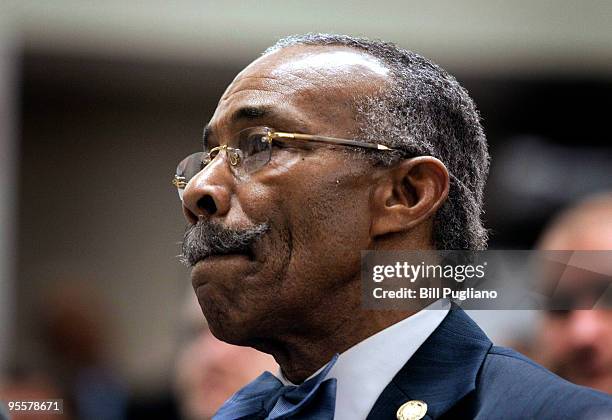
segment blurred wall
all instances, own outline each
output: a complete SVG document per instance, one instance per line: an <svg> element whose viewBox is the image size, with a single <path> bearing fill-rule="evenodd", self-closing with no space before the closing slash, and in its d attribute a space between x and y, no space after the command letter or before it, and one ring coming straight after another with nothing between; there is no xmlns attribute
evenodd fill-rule
<svg viewBox="0 0 612 420"><path fill-rule="evenodd" d="M184 223L176 190L170 183L177 163L187 154L197 150L203 121L210 113L230 74L223 80L205 75L220 73L217 69L194 68L147 62L119 61L77 56L48 56L26 53L22 58L24 81L22 88L22 131L21 142L18 276L20 309L19 356L26 361L36 359L43 344L38 311L31 310L45 304L40 302L55 285L67 281L86 282L97 291L90 299L106 301L114 330L108 346L117 370L135 388L143 392L162 387L169 381L178 330L177 319L189 275L177 260Z"/></svg>
<svg viewBox="0 0 612 420"><path fill-rule="evenodd" d="M7 368L9 350L13 344L15 298L14 293L15 260L16 252L14 245L16 233L15 222L17 179L15 173L17 169L16 121L17 74L14 39L12 29L1 15L0 18L0 369Z"/></svg>
<svg viewBox="0 0 612 420"><path fill-rule="evenodd" d="M392 40L453 68L488 73L541 73L552 69L557 73L594 73L609 75L612 68L612 46L610 42L612 3L606 0L518 0L510 2L497 0L467 0L459 2L452 0L389 0L374 2L357 2L349 0L325 0L293 1L266 0L254 2L235 0L194 0L131 2L112 0L101 2L85 2L77 0L57 0L50 2L38 0L5 0L5 8L18 24L27 44L47 50L85 51L99 55L140 56L178 60L201 59L218 64L246 60L281 36L293 33L316 32L340 32Z"/></svg>

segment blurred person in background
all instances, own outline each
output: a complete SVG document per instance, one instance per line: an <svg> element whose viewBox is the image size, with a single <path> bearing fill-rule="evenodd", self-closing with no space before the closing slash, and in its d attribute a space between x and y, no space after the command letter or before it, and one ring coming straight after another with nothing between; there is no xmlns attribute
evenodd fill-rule
<svg viewBox="0 0 612 420"><path fill-rule="evenodd" d="M0 420L7 418L14 420L70 420L74 418L70 408L64 404L62 414L55 413L51 412L47 413L39 412L24 412L12 411L9 418L7 408L3 402L14 401L26 401L62 399L64 395L51 378L44 372L30 368L31 369L13 369L9 372L5 372L0 379L0 402Z"/></svg>
<svg viewBox="0 0 612 420"><path fill-rule="evenodd" d="M608 309L550 310L544 315L539 331L533 355L538 361L561 376L575 383L612 393L612 310ZM542 250L574 250L578 251L599 250L612 250L612 193L603 193L589 198L561 213L545 231L537 247Z"/></svg>
<svg viewBox="0 0 612 420"><path fill-rule="evenodd" d="M43 328L46 349L50 355L49 373L59 384L66 398L64 405L71 406L77 419L120 420L126 418L128 395L126 389L111 367L108 352L111 344L110 335L110 324L107 317L108 309L101 298L99 291L82 281L62 281L55 284L43 297L41 324Z"/></svg>
<svg viewBox="0 0 612 420"><path fill-rule="evenodd" d="M225 343L215 338L210 331L203 317L196 298L190 288L184 307L183 316L186 333L185 339L186 343L180 351L176 364L175 391L181 415L184 420L199 420L210 419L222 404L234 393L265 371L278 371L278 366L271 356L248 347L235 346Z"/></svg>

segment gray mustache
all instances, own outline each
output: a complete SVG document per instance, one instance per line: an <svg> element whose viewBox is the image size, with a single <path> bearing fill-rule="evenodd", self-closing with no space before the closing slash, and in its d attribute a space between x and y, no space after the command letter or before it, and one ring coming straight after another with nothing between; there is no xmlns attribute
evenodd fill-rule
<svg viewBox="0 0 612 420"><path fill-rule="evenodd" d="M197 262L205 258L216 255L239 254L250 254L252 250L252 245L269 230L269 226L266 222L246 229L228 229L217 223L213 223L206 220L199 220L197 223L188 227L185 232L181 248L180 260L186 265L190 267L194 266Z"/></svg>

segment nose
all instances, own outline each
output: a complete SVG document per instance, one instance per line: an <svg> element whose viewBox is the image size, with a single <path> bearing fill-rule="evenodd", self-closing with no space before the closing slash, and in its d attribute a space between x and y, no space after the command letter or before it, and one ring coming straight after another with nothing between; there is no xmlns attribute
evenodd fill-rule
<svg viewBox="0 0 612 420"><path fill-rule="evenodd" d="M189 181L183 193L183 212L187 220L190 224L194 224L201 218L209 219L215 217L224 217L229 211L230 207L232 187L234 180L227 163L225 153L223 153L218 156L207 166Z"/></svg>
<svg viewBox="0 0 612 420"><path fill-rule="evenodd" d="M572 343L577 347L587 347L597 342L597 341L601 335L601 328L598 311L592 310L576 310L572 312L570 329L568 327L568 335L571 339Z"/></svg>

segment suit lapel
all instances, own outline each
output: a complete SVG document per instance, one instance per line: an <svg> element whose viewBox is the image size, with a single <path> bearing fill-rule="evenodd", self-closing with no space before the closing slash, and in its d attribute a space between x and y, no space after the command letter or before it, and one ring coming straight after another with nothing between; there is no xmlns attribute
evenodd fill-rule
<svg viewBox="0 0 612 420"><path fill-rule="evenodd" d="M384 390L376 402L367 419L395 419L398 408L408 400L423 400L428 406L425 419L439 418L462 398L475 389L476 377L486 355L492 344L481 329L458 306L454 306L440 325L402 368Z"/></svg>

